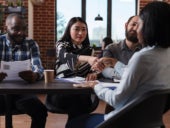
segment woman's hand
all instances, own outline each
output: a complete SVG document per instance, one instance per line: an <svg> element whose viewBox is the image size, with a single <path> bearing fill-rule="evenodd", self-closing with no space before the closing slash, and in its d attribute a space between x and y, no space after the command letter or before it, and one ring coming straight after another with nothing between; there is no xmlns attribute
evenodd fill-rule
<svg viewBox="0 0 170 128"><path fill-rule="evenodd" d="M81 62L87 62L91 65L92 65L99 60L98 59L97 57L89 56L81 55L78 57L78 61Z"/></svg>
<svg viewBox="0 0 170 128"><path fill-rule="evenodd" d="M98 73L102 72L104 70L105 66L102 62L103 61L98 61L94 63L91 67L92 72L93 71L96 71Z"/></svg>
<svg viewBox="0 0 170 128"><path fill-rule="evenodd" d="M99 73L103 71L105 69L103 68L110 67L114 67L117 62L117 59L113 58L105 57L103 57L101 58L92 65L91 70L94 71L98 72Z"/></svg>
<svg viewBox="0 0 170 128"><path fill-rule="evenodd" d="M74 87L89 87L94 88L95 85L98 84L98 81L88 81L81 83L77 84L73 84Z"/></svg>
<svg viewBox="0 0 170 128"><path fill-rule="evenodd" d="M89 56L87 60L88 60L88 62L91 66L97 62L98 60L98 58L97 57Z"/></svg>

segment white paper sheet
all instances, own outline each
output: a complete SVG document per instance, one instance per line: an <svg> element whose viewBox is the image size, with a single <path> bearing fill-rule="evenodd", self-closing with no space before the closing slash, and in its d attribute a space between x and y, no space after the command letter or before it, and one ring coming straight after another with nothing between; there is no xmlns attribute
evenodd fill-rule
<svg viewBox="0 0 170 128"><path fill-rule="evenodd" d="M9 61L11 62L1 61L0 73L1 72L7 73L8 76L4 79L7 80L16 80L21 79L18 75L19 72L27 70L31 70L31 62L30 59L23 61Z"/></svg>
<svg viewBox="0 0 170 128"><path fill-rule="evenodd" d="M59 79L72 82L77 83L81 83L85 81L85 78L76 76L77 77L64 78L56 78Z"/></svg>
<svg viewBox="0 0 170 128"><path fill-rule="evenodd" d="M75 76L77 77L65 78L59 78L62 80L73 82L78 84L73 84L73 86L78 87L86 87L86 84L90 83L92 81L85 81L85 78L81 77L79 77ZM99 82L103 87L109 87L107 88L115 89L118 85L119 83L105 82L101 82L97 80L95 81Z"/></svg>

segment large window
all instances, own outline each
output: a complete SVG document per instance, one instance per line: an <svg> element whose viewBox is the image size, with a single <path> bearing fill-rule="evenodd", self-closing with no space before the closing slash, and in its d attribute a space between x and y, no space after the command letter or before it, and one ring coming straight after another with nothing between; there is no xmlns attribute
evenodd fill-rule
<svg viewBox="0 0 170 128"><path fill-rule="evenodd" d="M56 31L57 29L57 40L60 39L61 35L62 36L68 22L72 17L81 17L81 0L56 0L57 8L56 15L57 13L56 19L57 17L56 23L57 27Z"/></svg>
<svg viewBox="0 0 170 128"><path fill-rule="evenodd" d="M56 10L57 18L56 22L57 26L56 30L57 34L57 41L61 37L65 29L66 25L70 19L71 18L75 16L83 17L86 21L88 25L89 35L91 45L95 45L98 47L102 46L101 45L100 40L106 36L111 36L113 40L117 41L125 38L125 23L128 19L131 16L136 14L136 2L137 0L56 0L56 5L57 3ZM95 17L99 14L103 19L103 21L95 21ZM86 4L82 6L82 1ZM111 3L109 6L107 2Z"/></svg>
<svg viewBox="0 0 170 128"><path fill-rule="evenodd" d="M91 45L94 45L98 47L101 46L100 41L104 37L108 34L106 34L107 27L106 22L107 24L107 0L86 0L87 4L86 5L86 20L88 25L89 31L89 36ZM96 21L95 22L95 17L99 16L97 15L99 14L103 19L103 21L98 20Z"/></svg>
<svg viewBox="0 0 170 128"><path fill-rule="evenodd" d="M129 17L132 17L130 16L135 15L136 11L136 4L135 0L112 0L112 33L111 31L112 35L112 39L116 41L119 40L124 39L125 37L125 24Z"/></svg>

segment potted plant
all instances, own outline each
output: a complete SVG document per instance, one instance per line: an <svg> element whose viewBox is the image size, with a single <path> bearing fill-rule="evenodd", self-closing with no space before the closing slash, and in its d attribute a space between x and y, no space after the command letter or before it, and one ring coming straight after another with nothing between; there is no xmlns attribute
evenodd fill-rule
<svg viewBox="0 0 170 128"><path fill-rule="evenodd" d="M8 10L9 14L11 12L21 12L22 10L23 3L22 0L12 1L14 0L9 0L8 3Z"/></svg>
<svg viewBox="0 0 170 128"><path fill-rule="evenodd" d="M23 4L22 0L17 0L16 4L18 8L19 7L22 7L23 5Z"/></svg>

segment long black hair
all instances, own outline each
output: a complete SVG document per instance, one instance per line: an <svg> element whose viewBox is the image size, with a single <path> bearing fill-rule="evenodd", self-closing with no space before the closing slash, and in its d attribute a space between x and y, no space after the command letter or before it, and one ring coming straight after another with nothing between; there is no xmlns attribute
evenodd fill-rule
<svg viewBox="0 0 170 128"><path fill-rule="evenodd" d="M82 42L82 44L84 47L89 46L90 46L90 43L88 33L88 27L86 22L80 17L75 17L71 18L67 25L67 26L63 35L59 41L65 42L63 41L70 42L71 41L71 37L70 32L71 26L77 22L80 22L85 24L86 25L87 33L85 40Z"/></svg>
<svg viewBox="0 0 170 128"><path fill-rule="evenodd" d="M141 11L139 17L143 20L143 24L142 33L145 45L153 46L157 46L165 48L170 47L170 4L169 4L165 2L158 1L154 1L146 5Z"/></svg>

